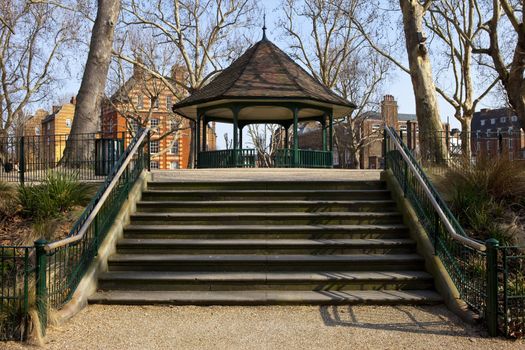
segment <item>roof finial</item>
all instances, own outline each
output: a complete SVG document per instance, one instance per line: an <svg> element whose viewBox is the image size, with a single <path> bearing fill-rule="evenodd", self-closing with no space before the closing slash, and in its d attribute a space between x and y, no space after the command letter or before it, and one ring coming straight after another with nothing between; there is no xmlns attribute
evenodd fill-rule
<svg viewBox="0 0 525 350"><path fill-rule="evenodd" d="M265 11L263 18L263 29L262 27L263 31L263 36L262 40L267 40L266 33L267 28L266 25L266 13Z"/></svg>

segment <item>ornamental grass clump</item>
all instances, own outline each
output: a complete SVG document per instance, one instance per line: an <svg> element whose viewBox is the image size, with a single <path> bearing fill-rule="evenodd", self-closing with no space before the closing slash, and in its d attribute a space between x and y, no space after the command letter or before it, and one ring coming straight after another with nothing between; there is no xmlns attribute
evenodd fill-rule
<svg viewBox="0 0 525 350"><path fill-rule="evenodd" d="M444 179L446 186L439 186L444 188L452 209L465 229L475 238L483 240L490 238L494 238L504 245L513 244L517 235L523 235L523 228L520 222L519 214L525 207L525 163L517 161L512 161L505 157L498 157L494 158L480 158L475 161L467 159L461 161L447 173Z"/></svg>
<svg viewBox="0 0 525 350"><path fill-rule="evenodd" d="M4 182L0 182L0 221L4 219L12 217L16 212L18 208L17 201L17 194L16 187Z"/></svg>
<svg viewBox="0 0 525 350"><path fill-rule="evenodd" d="M20 186L18 195L23 215L32 218L36 221L46 219L55 218L77 205L84 205L90 200L90 190L88 186L79 182L77 176L55 172L48 175L41 185L29 186Z"/></svg>

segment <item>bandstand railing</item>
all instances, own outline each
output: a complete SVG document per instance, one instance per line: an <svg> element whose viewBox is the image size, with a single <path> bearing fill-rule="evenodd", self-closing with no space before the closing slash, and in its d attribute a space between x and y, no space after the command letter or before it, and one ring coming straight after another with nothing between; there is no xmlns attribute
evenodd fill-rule
<svg viewBox="0 0 525 350"><path fill-rule="evenodd" d="M277 149L275 157L275 167L288 167L311 168L331 168L333 165L333 158L332 151L310 150L304 150L300 149L296 151L292 149Z"/></svg>
<svg viewBox="0 0 525 350"><path fill-rule="evenodd" d="M229 150L206 151L198 153L197 164L198 168L254 168L256 165L256 149L227 149Z"/></svg>

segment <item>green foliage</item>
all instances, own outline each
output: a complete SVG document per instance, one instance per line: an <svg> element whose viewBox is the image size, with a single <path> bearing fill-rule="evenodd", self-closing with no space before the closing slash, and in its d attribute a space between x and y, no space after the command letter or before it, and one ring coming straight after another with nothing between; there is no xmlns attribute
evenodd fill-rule
<svg viewBox="0 0 525 350"><path fill-rule="evenodd" d="M441 188L445 191L445 195L450 201L451 208L458 218L461 224L473 237L483 240L490 238L495 238L503 245L513 244L513 230L504 226L509 220L508 214L512 208L521 203L525 197L525 168L523 164L501 157L494 159L479 159L474 163L467 159L462 161L449 171L443 180Z"/></svg>
<svg viewBox="0 0 525 350"><path fill-rule="evenodd" d="M31 217L36 221L57 217L62 213L69 210L76 205L85 205L89 200L91 190L87 186L79 182L75 176L61 173L50 173L46 178L42 184L33 186L19 186L19 200L22 207L22 211L25 216Z"/></svg>

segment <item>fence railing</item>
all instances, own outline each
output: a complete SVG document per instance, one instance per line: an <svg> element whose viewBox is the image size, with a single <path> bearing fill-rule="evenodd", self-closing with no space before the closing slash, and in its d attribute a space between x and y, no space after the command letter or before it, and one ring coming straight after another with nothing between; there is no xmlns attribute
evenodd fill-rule
<svg viewBox="0 0 525 350"><path fill-rule="evenodd" d="M296 151L295 150L286 148L287 149L280 149L276 150L274 163L276 167L288 167L311 168L331 168L333 164L333 156L332 151L308 150L300 149Z"/></svg>
<svg viewBox="0 0 525 350"><path fill-rule="evenodd" d="M47 175L49 171L58 171L75 175L80 181L103 181L122 153L127 142L126 138L130 138L127 133L88 133L72 135L60 134L0 137L0 181L17 182L38 182L43 180Z"/></svg>
<svg viewBox="0 0 525 350"><path fill-rule="evenodd" d="M13 339L20 340L25 339L28 328L28 313L30 305L34 301L30 293L30 289L33 290L35 266L34 263L34 247L0 246L0 341Z"/></svg>
<svg viewBox="0 0 525 350"><path fill-rule="evenodd" d="M198 168L252 168L256 166L256 149L229 149L225 150L209 151L198 152L197 163Z"/></svg>
<svg viewBox="0 0 525 350"><path fill-rule="evenodd" d="M400 129L399 135L415 158L426 168L433 173L442 174L448 167L457 166L467 159L474 163L478 158L489 159L496 157L504 157L514 161L525 161L525 132L513 129L513 131L506 130L486 132L478 132L476 131L467 133L462 131L452 132L443 131L430 133L415 132L409 133ZM447 158L445 163L437 164L433 161L433 154L424 154L419 145L419 139L426 138L427 142L431 142L429 149L432 150L437 146L432 143L445 146Z"/></svg>
<svg viewBox="0 0 525 350"><path fill-rule="evenodd" d="M491 239L483 243L467 237L461 226L432 184L422 167L395 131L385 128L384 153L386 160L385 167L390 169L401 187L433 244L436 254L442 262L463 299L470 307L484 318L491 335L496 335L499 330L510 336L516 335L525 325L525 282L523 268L525 247L500 247L496 240Z"/></svg>

